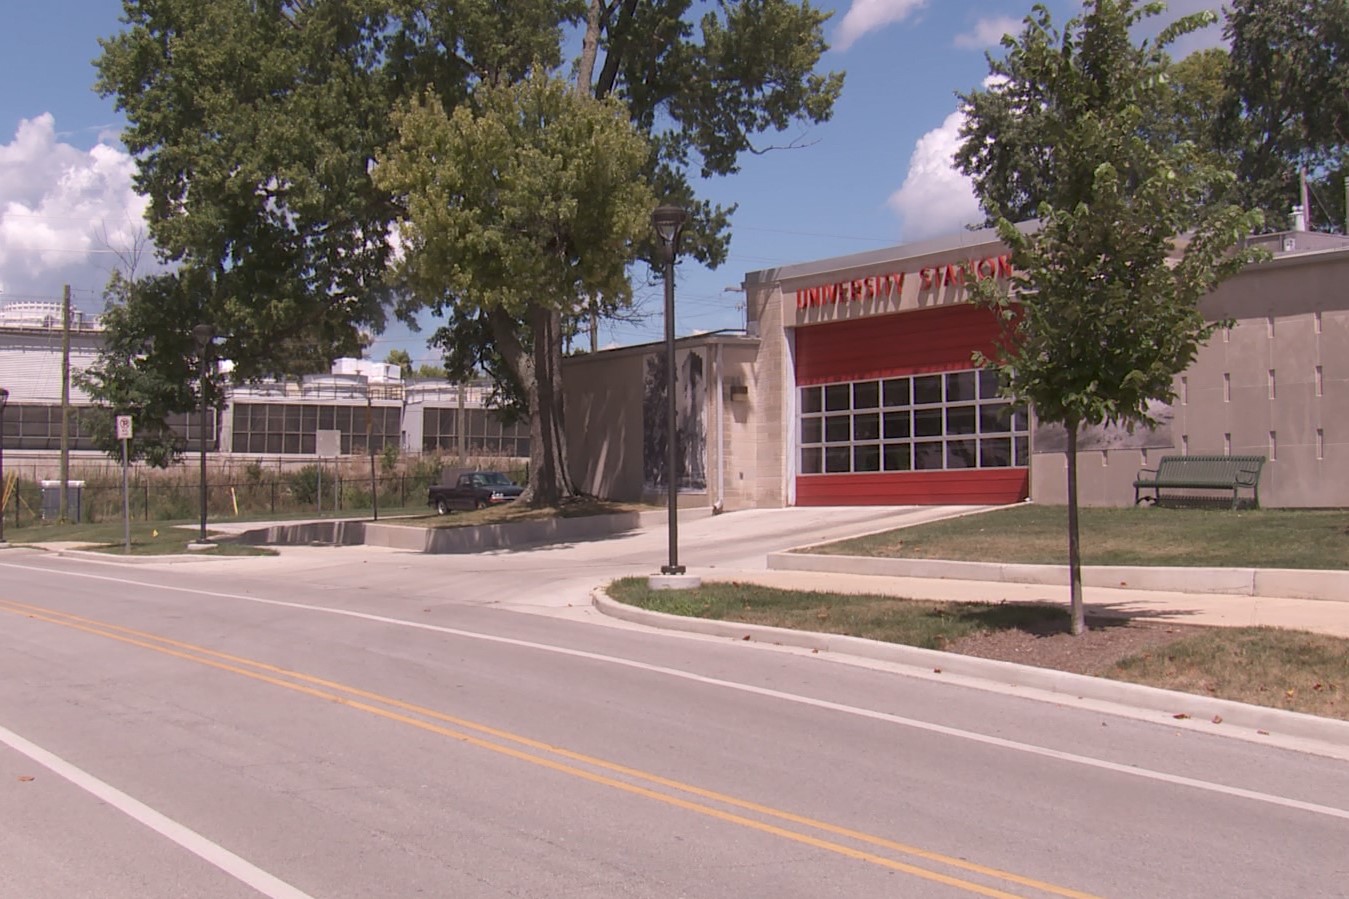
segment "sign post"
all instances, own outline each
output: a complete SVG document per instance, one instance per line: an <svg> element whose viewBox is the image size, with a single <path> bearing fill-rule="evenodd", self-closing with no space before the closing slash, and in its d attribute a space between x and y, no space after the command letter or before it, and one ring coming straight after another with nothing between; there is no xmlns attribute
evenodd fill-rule
<svg viewBox="0 0 1349 899"><path fill-rule="evenodd" d="M316 454L318 458L318 515L322 515L322 479L323 459L328 458L336 458L340 455L341 439L341 431L336 429L327 430L321 429L316 431ZM336 509L336 499L333 507Z"/></svg>
<svg viewBox="0 0 1349 899"><path fill-rule="evenodd" d="M115 420L116 428L116 437L121 441L122 461L122 482L124 525L124 553L130 555L128 465L128 443L133 435L133 424L131 415L118 415Z"/></svg>

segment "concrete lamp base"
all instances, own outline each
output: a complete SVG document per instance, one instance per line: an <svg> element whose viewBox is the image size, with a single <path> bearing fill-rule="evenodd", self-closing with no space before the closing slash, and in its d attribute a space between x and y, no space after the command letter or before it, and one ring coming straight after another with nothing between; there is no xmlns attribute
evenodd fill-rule
<svg viewBox="0 0 1349 899"><path fill-rule="evenodd" d="M213 543L203 543L194 541L188 544L186 548L192 552L200 552L213 550L217 548L217 545Z"/></svg>
<svg viewBox="0 0 1349 899"><path fill-rule="evenodd" d="M663 574L648 576L648 588L654 590L679 590L694 589L701 586L701 580L699 576L685 574L681 575L670 575Z"/></svg>

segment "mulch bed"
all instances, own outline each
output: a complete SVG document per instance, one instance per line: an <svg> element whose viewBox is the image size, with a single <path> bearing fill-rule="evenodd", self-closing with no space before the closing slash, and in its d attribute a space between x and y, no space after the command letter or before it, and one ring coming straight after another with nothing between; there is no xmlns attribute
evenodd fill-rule
<svg viewBox="0 0 1349 899"><path fill-rule="evenodd" d="M961 638L943 648L947 651L976 657L1012 662L1088 675L1097 675L1108 670L1122 659L1164 646L1210 628L1116 618L1087 618L1087 632L1075 638L1063 628L1033 630L1005 630L981 633Z"/></svg>

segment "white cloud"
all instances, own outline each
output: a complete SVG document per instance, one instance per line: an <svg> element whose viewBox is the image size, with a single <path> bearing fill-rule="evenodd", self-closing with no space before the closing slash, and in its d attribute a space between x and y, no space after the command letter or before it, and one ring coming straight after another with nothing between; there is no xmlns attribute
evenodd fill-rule
<svg viewBox="0 0 1349 899"><path fill-rule="evenodd" d="M834 45L836 49L845 50L864 34L905 19L911 14L926 5L927 0L852 0L850 7L844 16L834 37Z"/></svg>
<svg viewBox="0 0 1349 899"><path fill-rule="evenodd" d="M87 152L59 140L51 114L21 121L11 143L0 145L0 292L0 304L9 299L59 297L63 283L76 287L81 307L95 309L102 307L98 294L119 261L116 251L127 252L144 236L147 201L133 190L134 160L125 151L102 141Z"/></svg>
<svg viewBox="0 0 1349 899"><path fill-rule="evenodd" d="M1022 21L1009 16L979 19L970 31L955 35L953 42L954 46L964 49L985 49L998 46L1005 34L1019 34L1023 26Z"/></svg>
<svg viewBox="0 0 1349 899"><path fill-rule="evenodd" d="M909 163L908 172L901 187L890 196L887 204L902 218L902 240L914 241L950 233L983 220L970 180L954 168L953 157L960 141L959 132L964 120L963 112L955 111L940 126L919 137Z"/></svg>

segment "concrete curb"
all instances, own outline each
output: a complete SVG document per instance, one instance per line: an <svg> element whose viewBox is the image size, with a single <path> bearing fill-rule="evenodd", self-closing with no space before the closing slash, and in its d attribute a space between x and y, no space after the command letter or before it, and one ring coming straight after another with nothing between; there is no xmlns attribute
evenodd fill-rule
<svg viewBox="0 0 1349 899"><path fill-rule="evenodd" d="M1205 593L1349 602L1349 571L1285 569L1152 567L1135 566L1083 566L1083 586L1191 593ZM897 559L804 553L787 551L768 554L768 569L882 576L983 581L1057 586L1068 583L1068 566L973 562L917 559Z"/></svg>
<svg viewBox="0 0 1349 899"><path fill-rule="evenodd" d="M925 672L1036 690L1060 697L1093 700L1174 717L1183 715L1202 731L1221 736L1251 736L1235 732L1246 730L1349 748L1349 722L1101 678L860 638L666 614L634 607L611 599L602 587L592 592L592 605L604 615L651 627L853 656L921 669Z"/></svg>
<svg viewBox="0 0 1349 899"><path fill-rule="evenodd" d="M130 555L119 553L63 548L51 548L36 544L28 545L28 548L40 550L59 557L64 557L115 564L187 564L249 558L249 556L231 556L217 555L210 551L155 555Z"/></svg>

